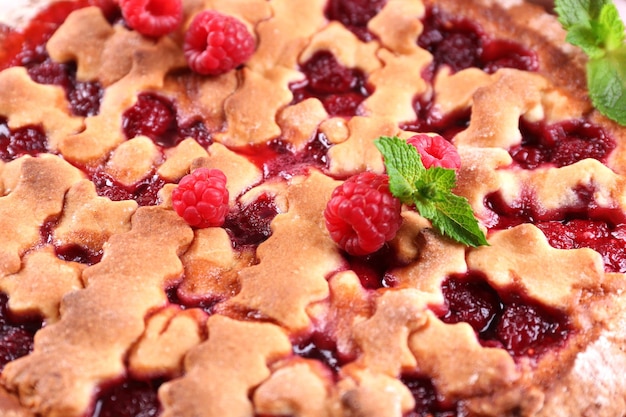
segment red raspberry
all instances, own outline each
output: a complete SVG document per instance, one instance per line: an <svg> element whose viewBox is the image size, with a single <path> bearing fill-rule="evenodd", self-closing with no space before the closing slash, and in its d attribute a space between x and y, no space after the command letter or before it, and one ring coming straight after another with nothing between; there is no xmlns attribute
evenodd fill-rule
<svg viewBox="0 0 626 417"><path fill-rule="evenodd" d="M184 53L190 68L197 73L205 75L217 75L230 71L247 61L254 51L255 47L255 40L242 22L233 17L209 10L197 14L186 33L184 44Z"/></svg>
<svg viewBox="0 0 626 417"><path fill-rule="evenodd" d="M401 224L401 202L390 193L389 186L389 179L387 175L379 175L369 172L364 172L351 177L334 190L324 212L326 226L335 242L343 249L350 254L360 256L374 253L395 236Z"/></svg>
<svg viewBox="0 0 626 417"><path fill-rule="evenodd" d="M144 35L154 37L159 37L170 33L179 27L182 21L183 15L182 4L181 0L120 0L120 5L124 19L129 26Z"/></svg>
<svg viewBox="0 0 626 417"><path fill-rule="evenodd" d="M456 170L460 168L461 162L460 157L455 147L443 137L439 135L418 134L408 139L406 142L416 147L421 156L422 162L427 169L433 166Z"/></svg>
<svg viewBox="0 0 626 417"><path fill-rule="evenodd" d="M217 169L202 168L198 168L191 173L183 177L176 188L172 191L172 201L174 209L189 225L200 228L213 227L222 225L229 210L229 194L226 188L226 177L223 172Z"/></svg>

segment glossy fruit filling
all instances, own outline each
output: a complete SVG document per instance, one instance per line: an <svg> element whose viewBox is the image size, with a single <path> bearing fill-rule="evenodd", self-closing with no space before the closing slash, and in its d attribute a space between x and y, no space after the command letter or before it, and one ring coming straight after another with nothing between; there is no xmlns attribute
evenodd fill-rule
<svg viewBox="0 0 626 417"><path fill-rule="evenodd" d="M42 128L38 126L26 126L15 129L10 129L6 118L0 116L0 160L7 162L11 161L21 156L26 155L34 156L38 154L47 152L48 140Z"/></svg>
<svg viewBox="0 0 626 417"><path fill-rule="evenodd" d="M403 374L400 379L409 390L415 401L415 408L403 417L455 417L460 416L457 404L446 402L438 394L430 378L412 374Z"/></svg>
<svg viewBox="0 0 626 417"><path fill-rule="evenodd" d="M522 134L522 140L520 144L512 147L509 151L514 161L521 167L525 169L534 169L540 166L550 166L563 167L587 158L591 158L605 163L611 152L616 146L615 140L611 137L601 128L583 119L573 120L550 124L543 121L531 123L520 117L519 129Z"/></svg>
<svg viewBox="0 0 626 417"><path fill-rule="evenodd" d="M337 374L342 365L346 362L345 358L341 358L336 348L335 342L321 332L317 332L312 334L309 338L293 346L293 350L294 354L304 358L317 360L322 363L335 374Z"/></svg>
<svg viewBox="0 0 626 417"><path fill-rule="evenodd" d="M429 99L423 97L419 97L413 101L413 107L417 116L415 120L406 122L400 125L401 129L420 133L423 132L436 133L451 141L457 133L466 129L469 125L471 113L471 109L451 113L444 115L440 114L434 106L433 96Z"/></svg>
<svg viewBox="0 0 626 417"><path fill-rule="evenodd" d="M486 206L496 215L496 219L491 226L493 230L509 228L524 223L532 223L542 230L546 236L551 246L561 249L572 249L585 247L593 249L602 254L606 272L626 272L626 215L620 209L603 207L599 206L593 196L593 189L586 187L580 187L576 190L579 200L578 206L563 208L557 211L547 211L540 210L532 196L524 196L512 205L507 204L499 193L489 194L485 200Z"/></svg>
<svg viewBox="0 0 626 417"><path fill-rule="evenodd" d="M0 34L3 34L3 48L0 52L0 70L13 66L20 65L27 67L35 63L43 62L47 57L45 43L72 12L79 9L90 6L100 7L105 17L111 22L119 18L120 12L116 0L76 0L74 1L64 1L52 2L34 17L25 28L18 30L4 26L0 23Z"/></svg>
<svg viewBox="0 0 626 417"><path fill-rule="evenodd" d="M42 84L48 84L60 86L64 89L69 103L72 114L84 117L97 115L98 113L103 94L103 89L99 82L85 82L77 81L76 76L76 68L74 64L59 64L47 58L42 62L28 67L28 72L33 81Z"/></svg>
<svg viewBox="0 0 626 417"><path fill-rule="evenodd" d="M385 244L381 249L371 254L363 256L355 256L344 254L345 259L347 260L349 269L356 273L364 289L375 290L381 288L393 286L387 273L391 269L399 265L392 249L389 245Z"/></svg>
<svg viewBox="0 0 626 417"><path fill-rule="evenodd" d="M113 201L134 200L141 206L149 206L158 204L160 200L158 194L161 189L167 182L157 174L153 174L136 183L129 186L122 184L109 174L100 169L94 170L86 170L91 180L96 185L96 190L99 196L107 197Z"/></svg>
<svg viewBox="0 0 626 417"><path fill-rule="evenodd" d="M452 275L441 285L447 310L440 318L447 323L465 322L471 325L483 345L504 348L514 357L526 356L537 357L548 351L562 346L573 331L567 317L563 313L549 308L525 296L514 288L498 292L490 286L482 273L470 272L469 273Z"/></svg>
<svg viewBox="0 0 626 417"><path fill-rule="evenodd" d="M101 260L103 253L102 249L94 251L82 246L72 244L68 245L62 245L55 241L53 236L53 232L58 223L57 219L52 219L43 223L43 225L40 229L41 243L49 245L53 245L57 257L62 260L70 262L76 262L88 265L92 265L97 263Z"/></svg>
<svg viewBox="0 0 626 417"><path fill-rule="evenodd" d="M236 150L241 154L245 156L262 171L264 179L280 178L288 180L298 175L304 175L308 173L310 169L315 168L322 170L326 168L328 162L327 153L331 145L323 133L318 132L313 139L306 144L300 151L296 150L291 144L280 139L273 140L266 144L252 146Z"/></svg>
<svg viewBox="0 0 626 417"><path fill-rule="evenodd" d="M99 394L92 413L90 417L156 417L160 412L160 404L158 399L157 392L160 382L158 381L140 381L132 379L127 379L106 388Z"/></svg>
<svg viewBox="0 0 626 417"><path fill-rule="evenodd" d="M357 114L357 110L362 101L372 93L367 85L364 73L360 69L348 68L339 63L335 57L329 51L321 51L316 53L299 68L305 75L305 80L291 84L290 88L294 96L292 104L298 103L308 98L314 97L319 99L330 116L353 116Z"/></svg>
<svg viewBox="0 0 626 417"><path fill-rule="evenodd" d="M212 143L211 136L203 123L197 121L189 124L179 125L175 106L169 99L153 93L142 93L138 95L136 103L123 113L122 128L128 140L140 135L147 136L156 144L164 148L169 148L175 146L188 137L194 138L201 146L206 147Z"/></svg>
<svg viewBox="0 0 626 417"><path fill-rule="evenodd" d="M479 25L466 19L451 17L436 7L430 7L423 19L424 29L417 42L419 46L429 51L433 56L433 63L430 73L434 75L441 66L446 65L454 72L473 67L479 68L491 74L501 68L512 68L529 71L534 71L538 69L538 59L535 53L523 47L515 42L503 39L493 39L486 34Z"/></svg>
<svg viewBox="0 0 626 417"><path fill-rule="evenodd" d="M368 22L386 5L387 0L329 0L326 7L325 12L326 17L330 20L335 20L340 22L360 39L363 41L369 41L375 38L368 30L367 27Z"/></svg>
<svg viewBox="0 0 626 417"><path fill-rule="evenodd" d="M263 194L257 200L250 204L244 205L238 202L227 216L226 221L223 227L228 231L235 248L239 248L247 246L257 246L269 238L272 232L270 226L272 220L278 213L278 209L274 201L273 197L267 194Z"/></svg>
<svg viewBox="0 0 626 417"><path fill-rule="evenodd" d="M42 327L42 321L38 319L16 317L12 315L8 308L8 298L6 294L0 292L0 372L7 363L26 355L32 351L33 347L34 334Z"/></svg>

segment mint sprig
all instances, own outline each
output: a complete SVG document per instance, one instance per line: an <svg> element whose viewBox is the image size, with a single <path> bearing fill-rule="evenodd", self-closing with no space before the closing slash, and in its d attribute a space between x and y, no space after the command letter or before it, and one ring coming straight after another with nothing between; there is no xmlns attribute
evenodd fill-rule
<svg viewBox="0 0 626 417"><path fill-rule="evenodd" d="M383 156L385 165L389 179L389 185L391 193L405 204L414 205L420 214L429 220L440 233L468 246L474 247L482 245L488 245L485 235L479 227L478 222L468 201L463 197L455 195L452 191L456 184L456 174L455 170L436 167L426 169L416 148L397 137L383 137L376 138L375 145Z"/></svg>
<svg viewBox="0 0 626 417"><path fill-rule="evenodd" d="M606 116L622 125L626 126L626 50L624 26L617 9L611 0L555 0L555 8L559 21L564 29L568 31L566 40L570 43L581 48L589 57L586 67L588 88L590 97L595 108Z"/></svg>

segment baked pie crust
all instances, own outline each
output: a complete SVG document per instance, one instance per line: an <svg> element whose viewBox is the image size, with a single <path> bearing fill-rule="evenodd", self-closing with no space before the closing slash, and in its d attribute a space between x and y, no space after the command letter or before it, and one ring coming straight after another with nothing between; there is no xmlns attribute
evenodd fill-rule
<svg viewBox="0 0 626 417"><path fill-rule="evenodd" d="M626 415L626 318L624 241L626 130L592 109L585 86L584 55L563 40L565 35L554 16L522 0L386 0L360 32L325 14L327 0L184 0L184 26L169 36L149 40L126 26L119 16L84 2L65 18L46 43L44 59L74 69L74 82L99 84L103 96L94 114L77 115L62 86L35 81L32 70L39 62L4 64L0 73L0 140L6 141L20 129L40 129L47 152L3 157L0 169L0 290L8 299L0 330L3 343L11 344L10 330L37 319L32 351L4 359L0 382L0 416L59 417L104 416L110 389L127 381L147 381L154 389L142 415L122 403L112 407L109 415L212 416L590 416L621 417ZM428 104L431 117L449 124L460 118L462 127L448 137L462 156L456 192L468 199L491 245L470 249L439 235L414 209L403 207L401 230L380 254L358 260L341 251L325 229L323 212L333 190L349 176L363 171L384 172L383 160L372 141L380 136L412 137L419 99ZM204 9L215 9L242 20L257 40L256 52L245 65L220 76L200 76L189 71L182 52L182 34L194 15ZM536 58L537 67L522 69L502 65L494 70L438 64L418 40L427 29L429 16L442 19L448 30L480 31L482 38L519 46ZM182 176L199 167L219 168L227 175L232 219L223 227L192 229L172 209L171 193ZM536 125L569 129L569 121L581 121L612 143L605 154L559 164L545 162L528 170L514 153ZM328 52L339 66L359 72L368 88L353 115L334 115L319 96L294 101L294 86L306 80L305 63ZM186 134L167 146L142 133L129 138L124 124L130 109L143 99L168 103L179 128L200 122L210 141ZM550 237L549 228L576 219L589 235L588 219L605 222L613 236L605 253L597 246L558 247ZM488 329L475 329L469 321L491 308L498 311ZM18 30L0 30L0 44L8 48ZM472 311L455 311L458 292ZM607 259L615 255L621 268L608 268ZM305 159L322 146L322 158ZM136 197L148 188L151 198ZM131 194L115 195L116 187Z"/></svg>

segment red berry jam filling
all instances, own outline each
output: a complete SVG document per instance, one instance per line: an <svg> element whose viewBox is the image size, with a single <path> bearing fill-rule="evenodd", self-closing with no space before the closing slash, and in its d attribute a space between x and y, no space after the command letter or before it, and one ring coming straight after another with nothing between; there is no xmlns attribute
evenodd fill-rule
<svg viewBox="0 0 626 417"><path fill-rule="evenodd" d="M605 271L612 272L626 273L626 224L612 225L604 221L574 219L567 221L556 221L542 222L537 224L553 247L561 249L591 248L602 255Z"/></svg>
<svg viewBox="0 0 626 417"><path fill-rule="evenodd" d="M57 242L54 241L53 235L54 229L58 223L58 219L51 219L43 223L40 229L41 242L44 244L53 245L57 257L62 260L70 262L76 262L88 265L92 265L100 262L103 254L103 250L93 251L88 248L74 244L66 245L61 245Z"/></svg>
<svg viewBox="0 0 626 417"><path fill-rule="evenodd" d="M449 277L441 286L447 308L447 312L440 317L446 323L466 322L472 326L483 345L503 348L516 357L524 356L537 357L549 350L563 346L572 330L568 318L562 313L544 306L513 289L498 293L486 282L486 278L479 272L471 272L464 274L456 274Z"/></svg>
<svg viewBox="0 0 626 417"><path fill-rule="evenodd" d="M223 227L229 232L234 248L241 248L249 246L256 246L268 239L271 235L270 223L278 213L278 209L275 204L273 197L264 193L253 203L246 205L239 203L233 208L227 216L225 223Z"/></svg>
<svg viewBox="0 0 626 417"><path fill-rule="evenodd" d="M626 272L626 214L617 208L608 208L598 206L593 197L593 189L586 187L580 187L576 191L580 201L578 206L565 208L555 211L539 211L532 197L526 196L512 206L507 204L499 193L489 194L485 200L485 205L497 216L490 229L505 229L524 223L532 223L542 230L546 236L551 246L561 249L573 249L585 247L593 249L602 254L606 272Z"/></svg>
<svg viewBox="0 0 626 417"><path fill-rule="evenodd" d="M102 250L95 252L92 251L87 248L77 245L68 245L66 246L55 246L55 252L57 257L68 262L76 262L88 265L93 265L100 262L103 254Z"/></svg>
<svg viewBox="0 0 626 417"><path fill-rule="evenodd" d="M466 129L469 125L471 113L470 109L455 112L445 115L441 115L433 106L433 100L420 97L414 100L413 106L417 117L412 121L404 123L400 125L400 129L416 132L430 132L439 134L450 141L459 132Z"/></svg>
<svg viewBox="0 0 626 417"><path fill-rule="evenodd" d="M293 346L293 353L304 358L317 360L322 363L335 374L337 374L342 365L346 363L346 358L341 358L336 348L336 343L323 333L319 332L314 332L308 339Z"/></svg>
<svg viewBox="0 0 626 417"><path fill-rule="evenodd" d="M158 415L161 409L157 394L160 381L141 381L130 379L126 379L116 384L105 388L98 397L91 417L154 417Z"/></svg>
<svg viewBox="0 0 626 417"><path fill-rule="evenodd" d="M219 297L211 296L206 296L200 297L196 294L190 294L177 285L166 289L166 295L170 304L177 305L182 310L193 308L199 309L203 311L208 315L212 315L216 313L216 308L224 299ZM233 289L233 293L238 291L238 289Z"/></svg>
<svg viewBox="0 0 626 417"><path fill-rule="evenodd" d="M360 39L363 41L369 41L375 37L368 31L367 26L368 22L386 5L387 0L329 0L325 12L326 17L330 20L335 20L340 22Z"/></svg>
<svg viewBox="0 0 626 417"><path fill-rule="evenodd" d="M394 267L398 267L398 263L395 258L393 250L386 243L381 249L371 254L364 256L354 256L344 253L344 256L349 265L349 269L356 273L364 289L376 290L380 288L392 286L387 280L388 278L387 272Z"/></svg>
<svg viewBox="0 0 626 417"><path fill-rule="evenodd" d="M48 152L47 146L48 142L45 134L41 127L37 126L26 126L15 129L9 129L6 118L0 116L0 159L5 162L8 162L24 155L30 155L34 156L40 153L44 153Z"/></svg>
<svg viewBox="0 0 626 417"><path fill-rule="evenodd" d="M361 70L348 68L341 65L329 51L321 51L316 53L306 62L299 69L307 76L303 81L291 84L290 88L294 96L293 103L297 103L311 97L319 98L330 116L353 116L357 113L357 109L361 102L371 94L371 90L366 84L365 76Z"/></svg>
<svg viewBox="0 0 626 417"><path fill-rule="evenodd" d="M479 68L489 73L493 73L500 68L514 68L529 71L534 71L538 69L538 59L535 53L512 41L497 39L492 39L488 37L479 25L466 19L455 18L447 15L435 6L428 9L423 20L424 28L418 39L418 45L432 53L434 59L432 73L436 73L437 69L443 65L447 65L454 72L473 67Z"/></svg>
<svg viewBox="0 0 626 417"><path fill-rule="evenodd" d="M140 181L130 186L124 185L102 170L97 170L90 175L91 181L95 184L98 195L106 197L113 201L134 200L141 206L146 206L157 205L159 201L158 193L167 182L156 174L151 175Z"/></svg>
<svg viewBox="0 0 626 417"><path fill-rule="evenodd" d="M6 294L0 293L0 372L7 363L26 355L32 351L34 335L42 326L42 321L33 319L21 320L13 317L8 309L8 298Z"/></svg>
<svg viewBox="0 0 626 417"><path fill-rule="evenodd" d="M512 147L509 151L515 162L524 169L533 169L543 165L550 165L558 167L566 166L587 158L592 158L604 163L608 156L616 146L615 140L611 137L601 128L583 119L573 120L550 124L543 122L530 123L521 118L519 126L522 134L522 141L519 145Z"/></svg>
<svg viewBox="0 0 626 417"><path fill-rule="evenodd" d="M98 114L103 94L103 88L99 82L81 82L76 80L76 67L72 64L60 64L47 59L28 68L28 73L34 81L43 84L51 84L60 86L64 88L69 102L72 114L85 117Z"/></svg>
<svg viewBox="0 0 626 417"><path fill-rule="evenodd" d="M74 1L65 1L51 2L35 16L25 28L18 30L3 30L9 34L3 42L4 51L0 51L0 70L17 65L28 66L33 63L43 62L47 57L45 43L73 11L90 6L99 6L107 19L112 22L119 18L120 12L116 0L78 0Z"/></svg>
<svg viewBox="0 0 626 417"><path fill-rule="evenodd" d="M461 415L458 411L457 404L445 402L438 394L430 378L411 374L403 374L400 379L403 383L410 391L415 401L415 406L413 410L403 416L405 417L456 417Z"/></svg>
<svg viewBox="0 0 626 417"><path fill-rule="evenodd" d="M201 122L195 121L193 123L179 126L175 106L169 99L153 93L141 93L137 98L137 102L123 113L123 129L125 136L129 139L142 135L149 137L156 144L165 148L173 147L188 137L193 137L203 146L208 146L211 142L210 135L205 126Z"/></svg>
<svg viewBox="0 0 626 417"><path fill-rule="evenodd" d="M331 145L324 134L318 132L312 140L306 144L301 151L296 151L291 144L280 139L272 140L266 144L240 149L237 151L244 155L262 171L265 180L275 178L290 179L298 175L306 175L313 167L323 171L327 166L328 161L327 152Z"/></svg>

